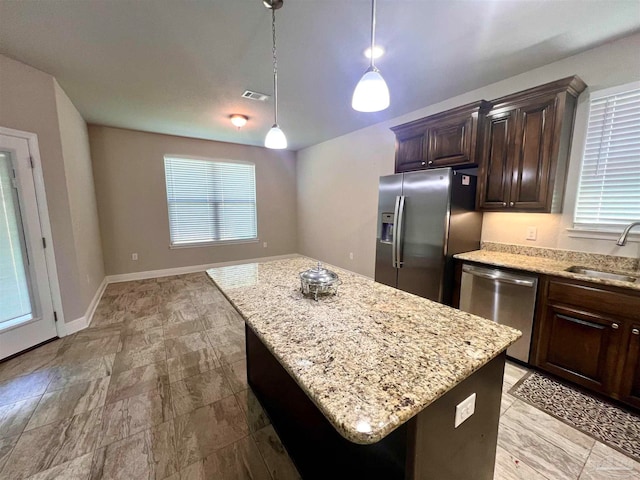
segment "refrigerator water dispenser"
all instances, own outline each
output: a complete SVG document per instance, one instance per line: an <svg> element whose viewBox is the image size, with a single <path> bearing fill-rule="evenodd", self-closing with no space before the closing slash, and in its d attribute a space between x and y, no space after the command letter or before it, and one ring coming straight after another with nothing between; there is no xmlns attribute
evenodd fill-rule
<svg viewBox="0 0 640 480"><path fill-rule="evenodd" d="M390 244L393 243L394 213L382 213L382 221L381 219L382 224L381 235L380 239L381 243L386 243Z"/></svg>

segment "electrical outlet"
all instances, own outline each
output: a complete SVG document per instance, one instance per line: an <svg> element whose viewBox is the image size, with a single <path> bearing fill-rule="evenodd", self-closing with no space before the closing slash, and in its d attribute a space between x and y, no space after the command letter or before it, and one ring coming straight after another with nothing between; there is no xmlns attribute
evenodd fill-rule
<svg viewBox="0 0 640 480"><path fill-rule="evenodd" d="M454 424L454 428L456 428L474 414L475 410L476 393L475 392L456 406L455 419Z"/></svg>
<svg viewBox="0 0 640 480"><path fill-rule="evenodd" d="M352 260L354 259L354 255L353 252L350 252L349 255L349 259Z"/></svg>
<svg viewBox="0 0 640 480"><path fill-rule="evenodd" d="M527 227L526 240L530 240L535 241L537 238L537 228L534 226L529 226L531 227Z"/></svg>
<svg viewBox="0 0 640 480"><path fill-rule="evenodd" d="M268 246L267 242L263 242L263 248L267 248L267 244Z"/></svg>
<svg viewBox="0 0 640 480"><path fill-rule="evenodd" d="M131 258L133 261L137 261L138 259L138 253L133 253L131 254Z"/></svg>

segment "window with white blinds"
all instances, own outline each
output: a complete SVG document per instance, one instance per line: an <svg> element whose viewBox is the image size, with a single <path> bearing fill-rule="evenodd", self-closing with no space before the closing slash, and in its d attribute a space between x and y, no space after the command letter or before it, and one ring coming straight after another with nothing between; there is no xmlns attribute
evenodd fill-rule
<svg viewBox="0 0 640 480"><path fill-rule="evenodd" d="M634 221L640 220L640 82L635 83L596 93L591 98L588 129L574 217L574 227L578 229L619 231L626 225Z"/></svg>
<svg viewBox="0 0 640 480"><path fill-rule="evenodd" d="M249 241L257 239L257 221L255 183L255 165L248 163L236 163L188 158L164 157L171 246L185 246L218 242Z"/></svg>

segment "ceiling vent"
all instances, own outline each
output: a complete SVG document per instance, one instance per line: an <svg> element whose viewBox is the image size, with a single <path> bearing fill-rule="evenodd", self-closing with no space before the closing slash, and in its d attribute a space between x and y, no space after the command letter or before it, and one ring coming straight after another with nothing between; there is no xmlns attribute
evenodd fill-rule
<svg viewBox="0 0 640 480"><path fill-rule="evenodd" d="M251 99L251 100L264 101L268 100L269 96L269 95L264 94L247 90L242 94L243 99L244 98Z"/></svg>

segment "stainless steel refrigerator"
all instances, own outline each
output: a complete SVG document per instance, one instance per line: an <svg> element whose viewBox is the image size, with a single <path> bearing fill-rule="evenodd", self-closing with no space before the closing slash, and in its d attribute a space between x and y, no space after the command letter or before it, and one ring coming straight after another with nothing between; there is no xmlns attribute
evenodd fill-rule
<svg viewBox="0 0 640 480"><path fill-rule="evenodd" d="M449 168L440 168L380 177L375 278L379 282L442 303L451 305L454 279L453 254L479 249L483 213L475 211L476 176L472 172L456 171Z"/></svg>

